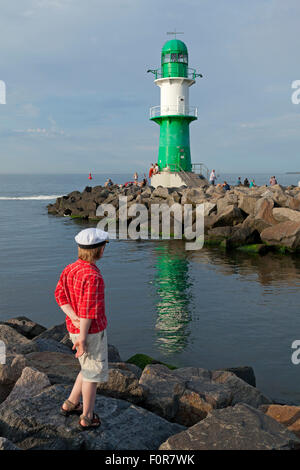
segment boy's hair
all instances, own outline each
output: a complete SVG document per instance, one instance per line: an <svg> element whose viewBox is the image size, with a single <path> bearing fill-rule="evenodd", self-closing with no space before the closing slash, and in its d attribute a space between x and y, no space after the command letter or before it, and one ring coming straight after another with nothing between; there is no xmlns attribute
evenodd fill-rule
<svg viewBox="0 0 300 470"><path fill-rule="evenodd" d="M78 247L78 258L84 261L90 262L91 263L100 259L103 246L106 243L102 243L104 244L96 248L90 249L85 249Z"/></svg>

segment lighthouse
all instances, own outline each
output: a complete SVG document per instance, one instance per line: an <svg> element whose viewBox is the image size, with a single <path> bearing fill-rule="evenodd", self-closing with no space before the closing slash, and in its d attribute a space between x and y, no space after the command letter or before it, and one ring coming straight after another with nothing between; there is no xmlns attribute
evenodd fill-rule
<svg viewBox="0 0 300 470"><path fill-rule="evenodd" d="M150 108L150 120L156 122L160 127L160 133L158 159L159 173L152 176L151 181L152 186L178 187L183 185L190 186L198 186L196 179L199 177L193 173L192 168L189 127L191 122L197 119L197 108L189 105L189 89L195 82L197 77L203 77L194 70L188 67L188 51L184 42L178 39L171 39L166 42L163 47L161 53L161 69L147 70L155 75L154 83L160 88L160 106L155 106Z"/></svg>

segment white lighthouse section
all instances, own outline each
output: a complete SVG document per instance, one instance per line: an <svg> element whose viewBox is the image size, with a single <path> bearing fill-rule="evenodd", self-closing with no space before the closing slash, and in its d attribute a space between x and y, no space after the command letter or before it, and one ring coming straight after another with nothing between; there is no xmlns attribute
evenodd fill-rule
<svg viewBox="0 0 300 470"><path fill-rule="evenodd" d="M150 111L150 117L153 117L161 115L191 115L197 117L197 108L194 107L190 108L189 103L189 87L195 83L195 80L181 77L174 77L172 78L161 78L154 81L156 85L160 87L160 106L153 107Z"/></svg>

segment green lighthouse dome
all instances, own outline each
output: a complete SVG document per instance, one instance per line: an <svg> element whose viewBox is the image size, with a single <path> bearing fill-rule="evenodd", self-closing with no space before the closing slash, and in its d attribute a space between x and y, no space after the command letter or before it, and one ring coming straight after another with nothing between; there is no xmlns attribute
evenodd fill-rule
<svg viewBox="0 0 300 470"><path fill-rule="evenodd" d="M168 40L164 45L162 49L162 53L169 53L174 52L186 54L188 53L187 48L184 42L180 40L176 39L171 39L173 40Z"/></svg>
<svg viewBox="0 0 300 470"><path fill-rule="evenodd" d="M162 49L161 58L162 78L171 77L187 77L188 59L188 53L187 48L183 41L177 39L167 40Z"/></svg>

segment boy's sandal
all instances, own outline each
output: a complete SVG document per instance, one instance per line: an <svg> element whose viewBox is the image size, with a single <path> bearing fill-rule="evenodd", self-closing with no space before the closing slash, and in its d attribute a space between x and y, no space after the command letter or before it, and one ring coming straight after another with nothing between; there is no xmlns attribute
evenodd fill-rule
<svg viewBox="0 0 300 470"><path fill-rule="evenodd" d="M69 400L67 399L63 404L61 408L61 413L62 415L67 417L72 414L76 414L79 415L82 413L83 409L82 404L80 403L76 404L76 405ZM66 409L63 408L64 405L68 408Z"/></svg>
<svg viewBox="0 0 300 470"><path fill-rule="evenodd" d="M80 429L82 430L86 430L90 429L97 428L101 425L101 421L99 417L96 413L93 413L93 418L91 419L86 416L82 414L80 417L79 424ZM85 421L86 425L82 425L81 422L81 421Z"/></svg>

